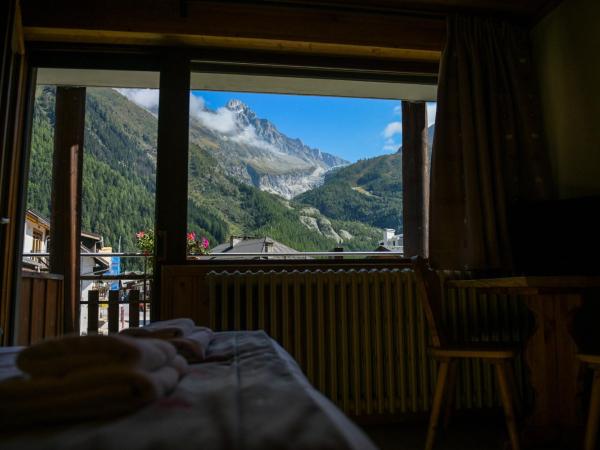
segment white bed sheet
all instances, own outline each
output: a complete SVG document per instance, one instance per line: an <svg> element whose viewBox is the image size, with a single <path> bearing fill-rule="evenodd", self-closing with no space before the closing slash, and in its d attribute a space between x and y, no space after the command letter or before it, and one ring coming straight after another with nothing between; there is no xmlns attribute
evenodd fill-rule
<svg viewBox="0 0 600 450"><path fill-rule="evenodd" d="M110 422L82 424L59 430L33 432L0 441L0 448L4 450L42 449L112 450L213 449L345 449L368 450L376 448L366 435L326 398L311 386L292 357L263 331L216 333L207 355L207 362L192 366L192 372L184 377L172 394L133 414Z"/></svg>

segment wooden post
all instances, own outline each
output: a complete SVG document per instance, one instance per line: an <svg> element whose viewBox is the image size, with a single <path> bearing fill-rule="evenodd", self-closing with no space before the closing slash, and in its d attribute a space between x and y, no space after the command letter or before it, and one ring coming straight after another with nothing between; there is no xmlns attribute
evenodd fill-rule
<svg viewBox="0 0 600 450"><path fill-rule="evenodd" d="M95 290L90 290L88 293L88 303L87 307L88 311L88 325L87 334L89 335L98 333L99 323L99 291Z"/></svg>
<svg viewBox="0 0 600 450"><path fill-rule="evenodd" d="M135 328L139 327L140 298L140 290L131 290L128 292L129 314L129 322L128 326L131 328Z"/></svg>
<svg viewBox="0 0 600 450"><path fill-rule="evenodd" d="M86 88L58 87L56 94L54 146L52 188L51 229L49 266L52 273L64 275L64 307L65 317L64 324L65 332L77 332L79 328L79 302L80 288L79 284L80 262L79 258L81 213L82 171Z"/></svg>
<svg viewBox="0 0 600 450"><path fill-rule="evenodd" d="M429 166L427 118L426 102L410 102L402 101L402 178L404 253L408 257L417 256L428 257L428 215L429 193Z"/></svg>
<svg viewBox="0 0 600 450"><path fill-rule="evenodd" d="M119 302L120 290L110 290L108 293L108 330L110 334L118 333L119 329Z"/></svg>
<svg viewBox="0 0 600 450"><path fill-rule="evenodd" d="M156 252L151 309L151 320L166 318L164 312L167 305L160 306L160 278L163 265L185 263L187 250L186 234L187 228L188 152L189 128L190 74L189 58L180 54L172 52L163 58L160 76L159 111L158 126L156 192L156 220L155 224Z"/></svg>

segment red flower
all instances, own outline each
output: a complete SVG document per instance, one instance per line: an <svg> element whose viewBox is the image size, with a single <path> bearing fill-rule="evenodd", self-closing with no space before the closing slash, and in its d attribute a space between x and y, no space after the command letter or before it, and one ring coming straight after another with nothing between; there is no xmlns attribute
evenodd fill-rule
<svg viewBox="0 0 600 450"><path fill-rule="evenodd" d="M143 231L138 231L140 232L136 233L136 237L139 239L144 237L145 236L145 232Z"/></svg>
<svg viewBox="0 0 600 450"><path fill-rule="evenodd" d="M209 242L207 238L206 237L202 237L202 246L204 249L208 249L209 245Z"/></svg>
<svg viewBox="0 0 600 450"><path fill-rule="evenodd" d="M196 236L195 232L191 232L187 233L187 239L190 241L194 241L196 240Z"/></svg>

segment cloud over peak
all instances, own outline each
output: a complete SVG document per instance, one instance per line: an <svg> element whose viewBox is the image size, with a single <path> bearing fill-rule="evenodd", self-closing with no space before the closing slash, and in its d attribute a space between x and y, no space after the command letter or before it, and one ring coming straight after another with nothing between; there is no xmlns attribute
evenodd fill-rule
<svg viewBox="0 0 600 450"><path fill-rule="evenodd" d="M220 107L215 110L211 110L206 107L206 103L203 97L190 93L190 116L198 120L202 125L211 130L219 133L226 139L242 144L261 148L272 151L279 151L275 146L258 136L254 125L241 123L240 118L236 110L225 107ZM115 89L120 93L133 102L153 113L158 112L159 92L157 89Z"/></svg>

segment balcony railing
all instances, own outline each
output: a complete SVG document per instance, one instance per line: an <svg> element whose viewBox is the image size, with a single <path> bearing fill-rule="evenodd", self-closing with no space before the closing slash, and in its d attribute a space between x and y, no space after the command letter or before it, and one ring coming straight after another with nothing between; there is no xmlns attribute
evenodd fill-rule
<svg viewBox="0 0 600 450"><path fill-rule="evenodd" d="M81 334L95 333L106 334L110 332L117 332L124 328L142 326L150 321L150 311L152 280L151 256L142 253L124 252L98 252L94 253L81 253L80 258L109 258L108 263L112 263L113 257L142 260L142 270L121 273L105 273L111 269L103 269L100 273L92 271L81 273L79 277L80 283L80 330ZM24 260L47 260L49 253L23 253Z"/></svg>

